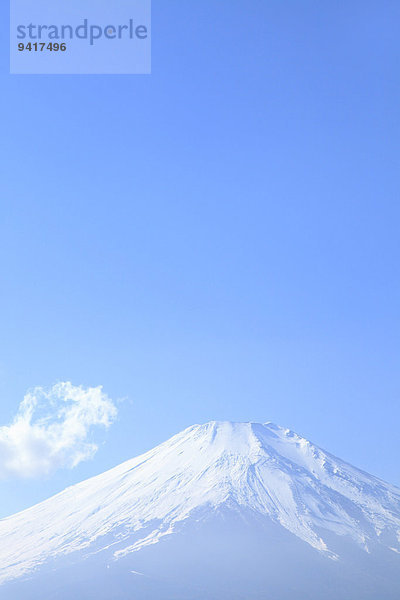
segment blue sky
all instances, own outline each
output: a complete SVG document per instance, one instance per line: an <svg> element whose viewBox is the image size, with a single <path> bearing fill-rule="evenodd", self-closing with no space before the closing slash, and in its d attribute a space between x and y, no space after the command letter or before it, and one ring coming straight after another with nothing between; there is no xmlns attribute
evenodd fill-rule
<svg viewBox="0 0 400 600"><path fill-rule="evenodd" d="M0 515L8 514L147 449L189 425L214 419L272 421L293 429L346 460L400 486L398 422L400 417L399 344L400 327L399 230L399 3L387 2L251 1L158 2L153 2L153 72L151 76L9 76L7 14L4 4L1 9L1 93L0 266L0 425L11 422L28 388L66 381L85 386L100 386L118 404L119 418L98 440L101 447L93 460L43 478L1 480Z"/></svg>

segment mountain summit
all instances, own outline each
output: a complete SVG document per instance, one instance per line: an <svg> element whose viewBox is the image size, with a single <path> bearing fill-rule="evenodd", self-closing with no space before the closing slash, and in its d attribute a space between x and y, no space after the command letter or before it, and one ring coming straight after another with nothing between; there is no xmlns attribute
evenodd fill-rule
<svg viewBox="0 0 400 600"><path fill-rule="evenodd" d="M70 488L38 505L0 521L0 581L8 599L65 598L84 590L84 598L131 598L136 589L139 598L225 599L232 598L286 599L293 593L307 594L306 598L341 598L349 600L367 598L385 600L400 597L400 490L344 462L291 431L272 424L212 422L203 425L194 425L154 449L107 472Z"/></svg>

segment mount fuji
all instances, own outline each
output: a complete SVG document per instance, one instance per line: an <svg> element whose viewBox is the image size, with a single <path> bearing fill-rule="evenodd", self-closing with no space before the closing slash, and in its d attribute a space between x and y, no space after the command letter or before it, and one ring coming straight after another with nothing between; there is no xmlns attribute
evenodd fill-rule
<svg viewBox="0 0 400 600"><path fill-rule="evenodd" d="M273 424L211 422L190 427L159 446L100 475L69 488L36 506L0 521L0 597L9 600L64 600L68 598L106 600L288 600L295 596L307 600L398 600L400 596L400 489L366 473L337 458L293 432Z"/></svg>

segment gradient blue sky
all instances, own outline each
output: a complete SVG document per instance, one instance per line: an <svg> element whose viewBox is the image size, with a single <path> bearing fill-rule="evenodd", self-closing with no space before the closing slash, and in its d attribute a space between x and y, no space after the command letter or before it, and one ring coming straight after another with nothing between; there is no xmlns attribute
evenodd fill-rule
<svg viewBox="0 0 400 600"><path fill-rule="evenodd" d="M192 2L153 0L153 74L149 76L9 76L8 71L8 11L1 6L1 68L0 377L0 425L10 422L27 388L68 380L80 385L102 385L112 399L126 398L119 406L119 419L104 436L96 458L72 471L61 471L44 480L0 482L0 516L30 505L67 486L145 450L191 424L214 419L272 421L291 428L357 466L400 485L399 449L400 391L399 167L400 149L399 24L400 4L396 1L260 1L228 0Z"/></svg>

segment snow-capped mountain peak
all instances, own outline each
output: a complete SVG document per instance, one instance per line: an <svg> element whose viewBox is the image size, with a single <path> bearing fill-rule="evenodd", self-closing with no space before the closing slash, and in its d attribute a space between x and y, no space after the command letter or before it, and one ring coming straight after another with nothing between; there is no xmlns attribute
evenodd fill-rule
<svg viewBox="0 0 400 600"><path fill-rule="evenodd" d="M110 560L117 560L139 551L179 531L192 519L201 520L224 509L267 519L283 528L325 556L336 559L338 554L330 546L330 535L346 536L367 552L375 545L384 545L394 552L400 552L400 490L338 459L291 431L272 424L216 422L190 427L147 453L126 462L105 473L74 486L36 506L0 521L0 582L17 578L34 570L46 562L76 553L106 552Z"/></svg>

